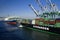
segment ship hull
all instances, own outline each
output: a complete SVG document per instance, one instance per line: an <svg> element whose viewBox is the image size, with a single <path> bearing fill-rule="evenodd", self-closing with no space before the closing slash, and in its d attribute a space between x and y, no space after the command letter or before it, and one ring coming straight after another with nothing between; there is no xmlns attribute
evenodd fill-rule
<svg viewBox="0 0 60 40"><path fill-rule="evenodd" d="M7 21L6 22L6 23L12 25L16 25L17 24L16 20L9 20Z"/></svg>
<svg viewBox="0 0 60 40"><path fill-rule="evenodd" d="M23 26L35 29L40 29L38 30L46 31L54 33L60 34L60 28L56 27L51 27L38 25L36 26L37 25L27 24L21 23L22 26L23 24Z"/></svg>

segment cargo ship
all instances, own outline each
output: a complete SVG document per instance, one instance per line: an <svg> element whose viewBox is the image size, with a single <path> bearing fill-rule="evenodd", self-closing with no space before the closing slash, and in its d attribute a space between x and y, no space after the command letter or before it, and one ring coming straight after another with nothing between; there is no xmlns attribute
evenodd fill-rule
<svg viewBox="0 0 60 40"><path fill-rule="evenodd" d="M52 4L51 0L46 0L47 3L50 8L50 10L48 9L50 11L47 11L47 7L43 7L41 4L40 0L36 0L36 1L41 9L42 9L42 14L38 15L38 11L36 11L36 10L30 3L29 6L33 11L36 15L38 17L34 19L32 19L32 20L27 22L26 20L28 19L24 20L24 22L21 22L22 25L28 27L37 29L50 32L56 33L60 34L60 17L59 19L60 15L60 11L58 11L57 6L54 4Z"/></svg>
<svg viewBox="0 0 60 40"><path fill-rule="evenodd" d="M15 20L11 20L13 21L7 21L6 20L7 24L13 25L16 25L17 23L17 21Z"/></svg>
<svg viewBox="0 0 60 40"><path fill-rule="evenodd" d="M12 17L10 18L8 17L3 20L8 24L13 25L17 25L17 21L16 18Z"/></svg>

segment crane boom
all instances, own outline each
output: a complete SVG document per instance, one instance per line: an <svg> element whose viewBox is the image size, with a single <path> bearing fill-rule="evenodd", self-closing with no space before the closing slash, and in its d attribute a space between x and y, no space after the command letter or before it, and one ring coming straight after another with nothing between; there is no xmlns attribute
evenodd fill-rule
<svg viewBox="0 0 60 40"><path fill-rule="evenodd" d="M36 1L43 12L44 11L45 11L44 7L43 7L39 1L40 0L36 0Z"/></svg>
<svg viewBox="0 0 60 40"><path fill-rule="evenodd" d="M49 5L51 10L56 11L58 11L58 9L56 5L51 2L51 0L46 0L47 4Z"/></svg>
<svg viewBox="0 0 60 40"><path fill-rule="evenodd" d="M55 5L57 4L53 4L54 11L57 12L58 10L57 6Z"/></svg>
<svg viewBox="0 0 60 40"><path fill-rule="evenodd" d="M50 6L50 10L54 9L53 8L53 6L51 0L46 0L47 4Z"/></svg>
<svg viewBox="0 0 60 40"><path fill-rule="evenodd" d="M30 4L29 3L29 7L33 10L36 15L37 17L38 15L38 13L34 7Z"/></svg>

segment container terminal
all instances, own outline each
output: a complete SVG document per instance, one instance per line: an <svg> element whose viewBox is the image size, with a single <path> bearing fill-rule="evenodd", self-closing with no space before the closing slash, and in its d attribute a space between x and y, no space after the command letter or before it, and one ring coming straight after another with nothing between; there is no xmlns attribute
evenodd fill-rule
<svg viewBox="0 0 60 40"><path fill-rule="evenodd" d="M36 18L31 20L28 19L22 20L21 24L24 26L37 29L50 32L56 33L60 34L60 11L59 11L57 6L55 6L57 5L51 2L53 1L49 0L46 0L46 2L49 7L48 9L47 6L43 7L42 3L41 5L41 0L35 0L38 5L41 9L42 10L42 14L39 15L39 11L36 10L32 5L33 4L30 4L28 5L36 15Z"/></svg>
<svg viewBox="0 0 60 40"><path fill-rule="evenodd" d="M56 2L56 0L53 1L53 0L43 0L43 2L42 2L42 0L32 0L33 1L29 0L29 3L28 0L27 1L22 1L22 0L20 0L19 1L18 0L16 1L16 0L14 0L12 1L12 0L9 0L9 1L6 0L6 1L3 0L4 2L2 2L2 0L1 1L0 3L2 2L2 3L4 3L0 6L3 7L3 4L5 5L5 3L8 5L4 6L4 8L2 9L1 12L0 12L1 14L0 14L1 16L0 16L0 40L60 40L60 10L59 10L59 7L58 7L59 5L57 6L57 4L55 3ZM28 17L25 15L24 10L25 9L25 11L27 10L27 13L28 13L27 15L29 15L29 13L31 14L33 14L33 15L31 15L31 18L29 18L30 16L29 16ZM25 4L26 3L27 5L25 5L25 7L28 7L26 9L25 8L21 8L20 10L17 10L17 9L19 9L20 7L24 7L24 5L23 4ZM23 16L26 16L26 17L21 17L22 16L21 13L23 14ZM16 6L16 9L17 11L14 11L15 9L14 9L15 7ZM8 15L10 11L11 16L10 15ZM14 13L14 15L12 16L12 14L11 13ZM18 11L20 11L20 15L19 14ZM15 15L15 12L17 12L17 14ZM22 5L19 4L21 2ZM47 5L43 5L43 3ZM35 14L35 18L34 18L34 14ZM58 3L60 3L58 2L59 0L57 0ZM17 3L17 4L14 4L14 3ZM30 12L28 12L30 10L31 10ZM35 5L33 3L35 3ZM18 6L18 5L20 5L20 6ZM23 10L21 10L21 9L23 9ZM22 13L21 11L23 11ZM30 13L31 11L32 13ZM17 16L18 14L19 16ZM33 2L33 3L30 3ZM9 6L9 5L11 5ZM11 7L11 9L10 8ZM5 12L4 11L5 10ZM30 1L31 1L31 2ZM55 1L55 2L54 1ZM12 2L13 2L13 3ZM18 2L18 3L17 3ZM10 3L11 3L11 4ZM23 3L23 4L22 3ZM15 6L14 5L15 5ZM17 5L17 6L16 5ZM8 6L8 7L7 7ZM13 7L12 6L13 6ZM7 8L6 7L7 7ZM14 8L13 7L14 7ZM19 8L18 7L19 7ZM4 9L4 10L3 9ZM7 10L8 9L8 10ZM9 9L10 9L10 10ZM12 9L12 10L11 10ZM13 9L14 9L14 10ZM28 9L28 10L27 10ZM2 11L3 10L3 11ZM20 11L21 10L21 11ZM7 11L7 12L6 11ZM11 12L12 11L12 12ZM13 12L14 11L14 12ZM2 12L2 13L1 13ZM5 12L6 12L6 13ZM5 13L5 14L4 13ZM6 15L6 16L5 15ZM7 15L8 15L8 16ZM5 17L4 16L5 16Z"/></svg>
<svg viewBox="0 0 60 40"><path fill-rule="evenodd" d="M57 6L55 6L57 5L51 2L53 1L49 0L46 0L46 2L48 6L49 7L45 6L45 7L41 4L41 0L35 0L38 5L41 9L42 13L40 14L39 15L39 11L36 10L32 5L33 4L28 4L28 8L29 6L36 15L36 18L34 19L23 18L17 17L8 17L4 18L4 22L5 21L8 23L6 24L17 25L18 23L19 26L24 27L32 28L37 29L44 31L46 31L54 33L60 34L60 17L59 19L60 15L60 11L59 11Z"/></svg>

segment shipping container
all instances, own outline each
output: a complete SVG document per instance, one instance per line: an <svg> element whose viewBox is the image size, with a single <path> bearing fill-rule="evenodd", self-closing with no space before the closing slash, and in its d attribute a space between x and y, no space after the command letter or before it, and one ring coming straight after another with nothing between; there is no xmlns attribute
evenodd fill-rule
<svg viewBox="0 0 60 40"><path fill-rule="evenodd" d="M60 18L58 18L54 21L56 22L55 27L60 27Z"/></svg>
<svg viewBox="0 0 60 40"><path fill-rule="evenodd" d="M39 19L35 19L35 25L39 25L39 21L41 21Z"/></svg>

